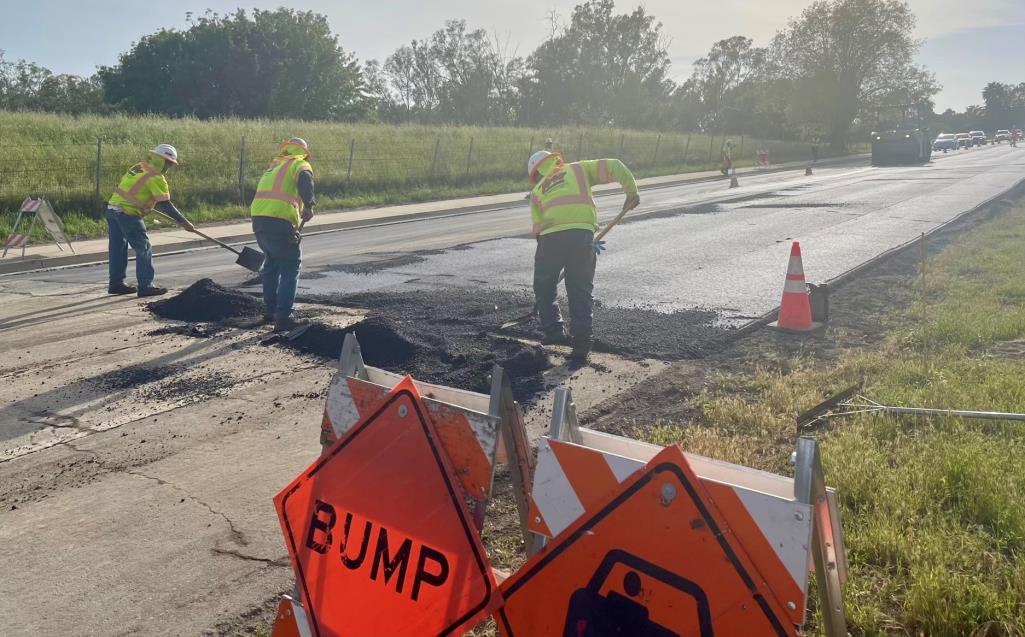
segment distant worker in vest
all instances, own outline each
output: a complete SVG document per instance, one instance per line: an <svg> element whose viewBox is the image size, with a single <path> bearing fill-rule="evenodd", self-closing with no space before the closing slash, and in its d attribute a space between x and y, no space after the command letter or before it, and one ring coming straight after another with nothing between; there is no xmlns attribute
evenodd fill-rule
<svg viewBox="0 0 1025 637"><path fill-rule="evenodd" d="M175 148L168 144L158 144L149 154L148 159L134 164L122 178L108 202L106 213L109 242L109 274L108 293L118 295L136 293L140 297L158 296L166 293L168 289L153 285L155 274L151 247L143 217L155 210L171 218L187 231L195 231L193 224L171 203L168 183L164 174L178 162L178 154ZM138 288L125 284L129 245L137 255L135 268Z"/></svg>
<svg viewBox="0 0 1025 637"><path fill-rule="evenodd" d="M265 305L264 323L273 323L275 332L290 331L301 324L292 317L301 262L300 236L298 231L300 220L309 221L314 216L313 209L315 204L313 171L309 161L312 154L306 141L298 137L291 137L280 144L278 154L260 180L251 207L252 225L259 246L266 256L262 271L263 296Z"/></svg>
<svg viewBox="0 0 1025 637"><path fill-rule="evenodd" d="M528 162L528 177L533 188L530 203L533 233L537 238L533 284L536 306L544 334L542 344L568 344L572 346L571 359L577 362L586 361L592 346L593 282L597 256L604 248L604 241L594 241L594 234L598 227L598 212L591 191L593 185L619 182L626 194L625 210L635 209L640 200L633 175L623 163L616 159L587 160L566 164L560 153L543 150L533 153ZM557 287L563 270L570 315L570 330L567 335L557 300Z"/></svg>

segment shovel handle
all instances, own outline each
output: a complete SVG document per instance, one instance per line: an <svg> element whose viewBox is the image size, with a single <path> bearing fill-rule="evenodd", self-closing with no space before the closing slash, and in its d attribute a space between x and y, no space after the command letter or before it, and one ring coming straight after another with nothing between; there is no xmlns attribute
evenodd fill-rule
<svg viewBox="0 0 1025 637"><path fill-rule="evenodd" d="M595 241L599 241L603 239L606 234L618 223L620 222L631 208L628 208L624 203L624 206L620 213L608 224L595 236Z"/></svg>
<svg viewBox="0 0 1025 637"><path fill-rule="evenodd" d="M242 252L221 241L210 236L196 229L191 231L206 239L219 245L220 246L233 252L237 255L241 256ZM158 215L172 222L179 223L171 217L159 211L154 209L153 212Z"/></svg>

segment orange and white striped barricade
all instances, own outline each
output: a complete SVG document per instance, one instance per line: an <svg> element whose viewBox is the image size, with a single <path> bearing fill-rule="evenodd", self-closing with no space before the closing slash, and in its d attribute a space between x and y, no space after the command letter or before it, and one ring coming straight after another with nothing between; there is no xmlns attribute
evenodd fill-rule
<svg viewBox="0 0 1025 637"><path fill-rule="evenodd" d="M815 440L801 438L796 451L797 480L689 453L684 455L704 487L731 524L764 581L785 606L788 617L796 625L803 625L810 568L817 567L828 576L819 579L820 597L829 636L846 634L840 591L847 572L846 556L835 491L825 488ZM556 392L549 437L540 439L530 505L529 528L535 535L531 552L537 552L547 540L560 534L642 468L663 449L655 445L579 427L570 391L561 387Z"/></svg>
<svg viewBox="0 0 1025 637"><path fill-rule="evenodd" d="M63 251L62 243L67 243L73 254L75 249L66 235L62 222L48 201L42 198L26 197L17 214L11 233L5 241L3 253L0 258L5 257L11 248L22 248L22 258L24 256L37 220L42 222L44 227L59 249ZM19 227L27 215L31 215L32 219L27 232L23 234L17 232Z"/></svg>

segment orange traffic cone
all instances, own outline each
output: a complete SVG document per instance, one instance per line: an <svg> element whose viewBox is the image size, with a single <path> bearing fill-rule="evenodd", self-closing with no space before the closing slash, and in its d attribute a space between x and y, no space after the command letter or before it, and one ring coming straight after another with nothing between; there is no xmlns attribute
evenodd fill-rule
<svg viewBox="0 0 1025 637"><path fill-rule="evenodd" d="M783 291L778 320L770 324L771 327L787 331L800 332L808 332L822 328L822 324L813 322L808 290L804 274L800 246L799 242L794 241L792 247Z"/></svg>

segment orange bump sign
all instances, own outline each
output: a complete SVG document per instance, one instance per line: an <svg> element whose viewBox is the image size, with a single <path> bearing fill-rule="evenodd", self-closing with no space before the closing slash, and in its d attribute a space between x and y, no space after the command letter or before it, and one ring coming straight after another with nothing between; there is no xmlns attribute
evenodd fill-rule
<svg viewBox="0 0 1025 637"><path fill-rule="evenodd" d="M500 586L505 601L496 618L503 637L598 637L621 635L662 637L793 636L797 632L784 607L774 598L749 553L692 470L679 447L668 447L554 538L549 545Z"/></svg>
<svg viewBox="0 0 1025 637"><path fill-rule="evenodd" d="M458 485L434 427L411 379L407 377L370 413L274 499L313 634L323 637L334 636L452 635L466 630L494 609L500 600L486 555L465 511Z"/></svg>

